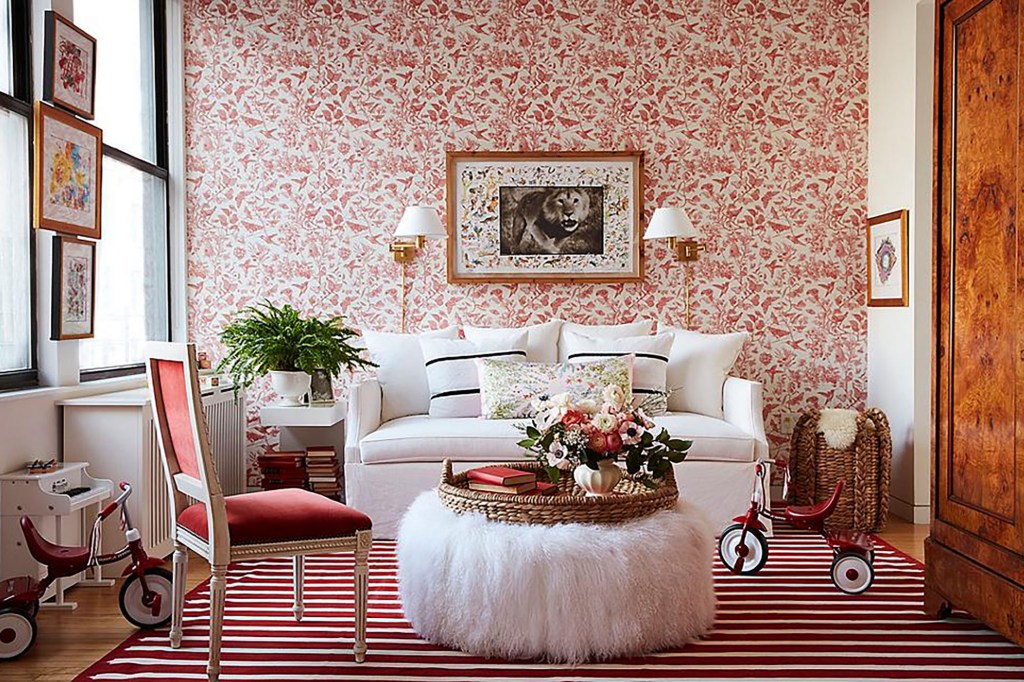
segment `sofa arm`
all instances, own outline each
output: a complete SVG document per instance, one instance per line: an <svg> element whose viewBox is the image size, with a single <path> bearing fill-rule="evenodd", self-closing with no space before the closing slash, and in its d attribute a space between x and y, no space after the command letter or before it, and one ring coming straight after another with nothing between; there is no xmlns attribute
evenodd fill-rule
<svg viewBox="0 0 1024 682"><path fill-rule="evenodd" d="M755 459L766 459L769 455L764 426L762 385L758 382L751 381L734 377L727 377L723 389L723 407L725 421L752 435L757 442L755 455Z"/></svg>
<svg viewBox="0 0 1024 682"><path fill-rule="evenodd" d="M362 381L354 385L350 389L346 430L345 459L346 463L359 463L361 460L359 444L364 437L378 429L381 423L382 391L380 384L376 379Z"/></svg>

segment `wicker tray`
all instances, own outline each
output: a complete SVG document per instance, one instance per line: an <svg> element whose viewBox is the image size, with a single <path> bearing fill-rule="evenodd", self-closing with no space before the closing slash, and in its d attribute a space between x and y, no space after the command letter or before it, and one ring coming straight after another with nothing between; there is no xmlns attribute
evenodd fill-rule
<svg viewBox="0 0 1024 682"><path fill-rule="evenodd" d="M466 473L453 474L451 460L445 460L438 492L442 504L456 513L479 513L491 520L510 523L551 525L561 523L618 523L647 516L658 511L674 507L678 498L678 491L672 468L658 488L653 490L624 474L613 495L604 497L589 497L575 483L570 472L564 472L558 484L559 492L546 495L513 495L469 490ZM540 462L518 461L501 465L524 471L536 472L541 480L546 480L543 466Z"/></svg>

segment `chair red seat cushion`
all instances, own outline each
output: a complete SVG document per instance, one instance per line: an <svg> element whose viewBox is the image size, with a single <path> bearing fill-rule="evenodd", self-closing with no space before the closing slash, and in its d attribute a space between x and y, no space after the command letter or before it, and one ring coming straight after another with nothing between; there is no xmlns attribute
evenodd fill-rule
<svg viewBox="0 0 1024 682"><path fill-rule="evenodd" d="M361 512L312 492L301 489L278 489L225 497L226 514L232 546L289 542L348 536L372 527L371 519ZM178 517L178 524L209 542L206 509L202 502L185 508Z"/></svg>

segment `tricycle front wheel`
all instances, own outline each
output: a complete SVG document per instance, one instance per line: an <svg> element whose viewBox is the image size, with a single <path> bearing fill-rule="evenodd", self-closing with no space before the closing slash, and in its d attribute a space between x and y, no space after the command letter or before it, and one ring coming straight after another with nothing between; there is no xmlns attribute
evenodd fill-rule
<svg viewBox="0 0 1024 682"><path fill-rule="evenodd" d="M727 527L722 533L719 539L718 548L719 556L723 564L732 572L746 575L755 574L762 569L768 559L768 545L767 540L761 531L755 528L749 528L743 538L743 524L736 523Z"/></svg>
<svg viewBox="0 0 1024 682"><path fill-rule="evenodd" d="M33 615L14 609L1 609L0 614L0 660L12 660L21 656L33 646L37 633L37 627Z"/></svg>
<svg viewBox="0 0 1024 682"><path fill-rule="evenodd" d="M144 571L145 582L151 597L147 599L146 592L138 575L133 574L123 583L119 597L120 608L125 618L136 627L147 629L158 628L170 621L173 597L173 580L171 572L162 568L151 568Z"/></svg>

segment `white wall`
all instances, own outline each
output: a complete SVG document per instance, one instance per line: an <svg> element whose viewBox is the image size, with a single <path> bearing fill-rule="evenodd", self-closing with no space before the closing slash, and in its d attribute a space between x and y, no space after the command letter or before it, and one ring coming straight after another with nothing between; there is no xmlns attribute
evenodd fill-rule
<svg viewBox="0 0 1024 682"><path fill-rule="evenodd" d="M869 99L868 210L871 216L907 207L910 213L910 306L901 308L868 308L868 405L881 408L889 416L893 437L892 511L918 523L928 522L930 466L930 347L932 111L934 0L876 0L870 4L869 39Z"/></svg>

